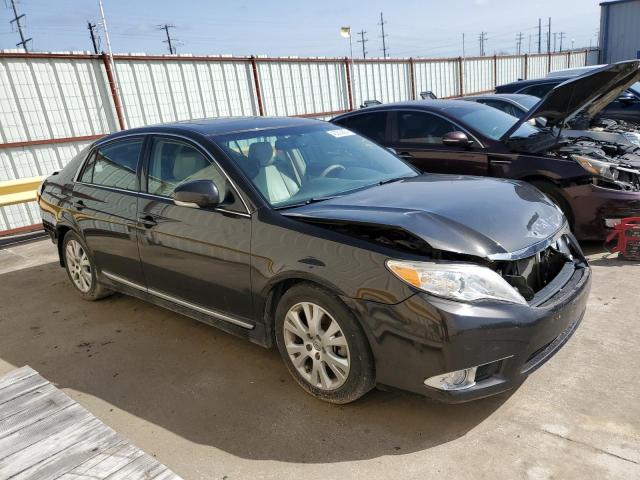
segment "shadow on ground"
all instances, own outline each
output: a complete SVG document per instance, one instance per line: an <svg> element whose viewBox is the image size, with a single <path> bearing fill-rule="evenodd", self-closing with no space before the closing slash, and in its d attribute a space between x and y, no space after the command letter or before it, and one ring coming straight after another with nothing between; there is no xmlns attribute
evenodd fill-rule
<svg viewBox="0 0 640 480"><path fill-rule="evenodd" d="M119 295L94 303L82 301L72 289L63 270L53 263L0 275L2 303L0 310L0 357L15 366L30 365L61 388L66 387L98 397L115 406L194 442L209 445L243 458L315 463L348 461L424 450L460 437L490 416L507 399L505 395L462 405L442 405L414 395L391 392L373 391L355 404L344 406L327 405L308 396L291 379L275 350L267 350L192 320L135 299Z"/></svg>

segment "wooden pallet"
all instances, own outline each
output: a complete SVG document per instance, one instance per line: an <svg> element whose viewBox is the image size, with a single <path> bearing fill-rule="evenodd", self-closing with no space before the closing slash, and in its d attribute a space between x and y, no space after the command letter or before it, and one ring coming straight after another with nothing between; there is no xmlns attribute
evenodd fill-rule
<svg viewBox="0 0 640 480"><path fill-rule="evenodd" d="M0 378L0 480L22 480L26 479L49 480L57 479L72 480L95 480L99 479L120 480L175 480L180 478L152 457L134 446L41 376L34 370L27 366L11 372Z"/></svg>

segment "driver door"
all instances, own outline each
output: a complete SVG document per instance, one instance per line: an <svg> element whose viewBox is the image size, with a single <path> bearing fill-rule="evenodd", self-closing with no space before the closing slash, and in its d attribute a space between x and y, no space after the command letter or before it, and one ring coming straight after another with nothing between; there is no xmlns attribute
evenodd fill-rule
<svg viewBox="0 0 640 480"><path fill-rule="evenodd" d="M149 292L162 298L243 319L252 318L252 306L250 282L250 261L251 217L239 194L210 155L185 139L172 137L153 136L145 166L138 208L139 222L139 248L142 267ZM208 179L215 182L224 199L220 206L206 209L175 205L170 196L177 185L193 179Z"/></svg>
<svg viewBox="0 0 640 480"><path fill-rule="evenodd" d="M444 145L442 141L445 134L461 130L456 125L441 117L427 112L415 110L398 110L393 113L392 126L392 136L390 146L394 148L400 157L404 158L421 171L436 173L476 175L486 175L488 171L488 156L477 146L472 146L468 148L455 147Z"/></svg>

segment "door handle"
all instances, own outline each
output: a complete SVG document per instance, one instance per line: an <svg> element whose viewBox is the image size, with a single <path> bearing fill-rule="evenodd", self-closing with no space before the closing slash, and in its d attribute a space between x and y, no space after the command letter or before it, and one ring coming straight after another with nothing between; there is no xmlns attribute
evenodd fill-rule
<svg viewBox="0 0 640 480"><path fill-rule="evenodd" d="M72 206L79 211L80 211L87 206L85 204L82 200L79 200L72 203Z"/></svg>
<svg viewBox="0 0 640 480"><path fill-rule="evenodd" d="M144 215L146 216L141 216L139 219L140 223L146 228L148 229L153 227L153 226L157 225L157 223L151 215Z"/></svg>

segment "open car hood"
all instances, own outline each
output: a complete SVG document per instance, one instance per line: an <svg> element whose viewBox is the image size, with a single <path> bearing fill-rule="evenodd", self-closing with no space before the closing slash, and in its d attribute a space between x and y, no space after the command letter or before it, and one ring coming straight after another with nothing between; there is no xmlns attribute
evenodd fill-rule
<svg viewBox="0 0 640 480"><path fill-rule="evenodd" d="M633 60L608 65L564 82L556 86L537 104L531 109L502 136L501 141L507 141L512 135L524 123L533 118L544 117L547 121L547 126L551 127L561 125L580 113L591 119L631 85L640 79L640 60Z"/></svg>
<svg viewBox="0 0 640 480"><path fill-rule="evenodd" d="M521 182L480 177L427 174L363 190L331 199L281 211L285 216L320 224L360 225L385 229L403 230L426 242L432 249L496 260L521 256L532 255L531 249L554 237L566 224L563 214L548 198L531 185Z"/></svg>

